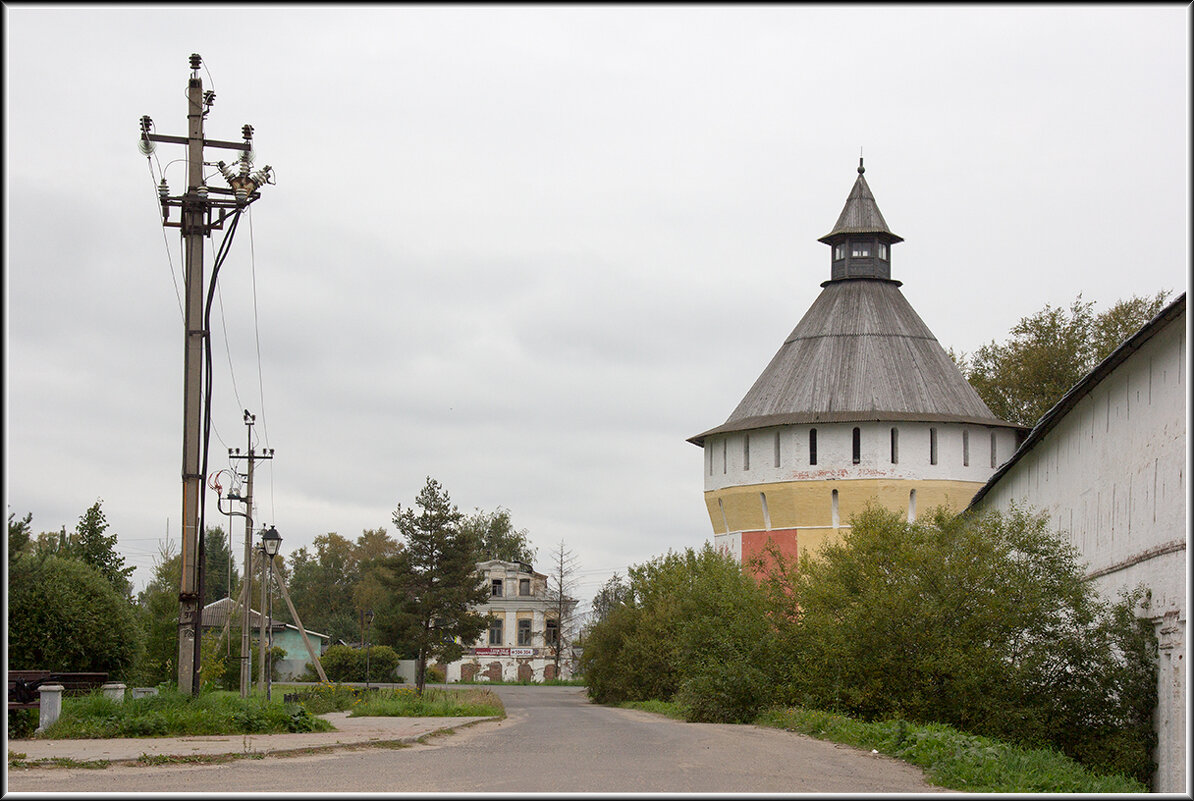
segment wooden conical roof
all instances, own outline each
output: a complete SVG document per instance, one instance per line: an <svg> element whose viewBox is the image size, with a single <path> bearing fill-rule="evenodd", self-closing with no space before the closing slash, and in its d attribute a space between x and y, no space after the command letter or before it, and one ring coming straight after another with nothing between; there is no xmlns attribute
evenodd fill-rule
<svg viewBox="0 0 1194 801"><path fill-rule="evenodd" d="M994 416L900 291L900 282L884 278L858 277L825 281L822 291L725 423L688 440L700 446L708 435L790 424L878 421L953 422L1020 429ZM859 176L833 231L820 242L847 233L887 233L894 242L900 239L890 232L859 168Z"/></svg>

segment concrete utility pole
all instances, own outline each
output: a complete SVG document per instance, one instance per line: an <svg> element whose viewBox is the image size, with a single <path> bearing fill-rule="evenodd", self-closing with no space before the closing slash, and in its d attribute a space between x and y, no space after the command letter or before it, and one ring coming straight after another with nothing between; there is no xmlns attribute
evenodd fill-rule
<svg viewBox="0 0 1194 801"><path fill-rule="evenodd" d="M238 448L234 453L230 448L229 459L247 459L246 490L245 496L241 499L246 503L244 515L245 519L243 578L246 587L251 587L252 574L253 482L255 462L259 459L273 459L274 449L268 449L259 454L255 453L252 440L252 427L255 421L255 416L245 409L244 420L247 430L247 455L241 455ZM244 596L241 626L240 677L240 693L242 698L248 697L251 684L251 666L250 609L251 593L246 592Z"/></svg>
<svg viewBox="0 0 1194 801"><path fill-rule="evenodd" d="M252 149L252 126L243 126L243 143L204 139L204 120L214 102L215 92L204 92L199 72L202 61L198 54L191 54L187 98L188 133L185 138L151 133L153 124L149 115L141 118L141 151L148 157L160 142L187 145L187 183L184 195L171 196L164 174L159 189L164 227L180 227L185 249L184 373L184 418L182 472L182 531L178 667L178 690L198 694L201 626L202 499L203 473L202 400L203 350L207 334L204 306L205 289L203 255L203 240L222 227L229 213L237 214L259 196L256 190L270 180L270 166L250 175L250 153ZM220 162L220 170L232 189L205 186L203 152L205 146L241 150L239 177ZM169 221L171 207L181 208L181 221Z"/></svg>

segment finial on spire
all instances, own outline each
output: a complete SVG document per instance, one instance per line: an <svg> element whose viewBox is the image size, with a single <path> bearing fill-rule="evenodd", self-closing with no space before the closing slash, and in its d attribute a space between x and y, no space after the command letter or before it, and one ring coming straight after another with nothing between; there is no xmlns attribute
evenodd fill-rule
<svg viewBox="0 0 1194 801"><path fill-rule="evenodd" d="M863 162L862 148L860 146L860 152L859 165L857 169L858 172L861 176L865 172L865 168Z"/></svg>

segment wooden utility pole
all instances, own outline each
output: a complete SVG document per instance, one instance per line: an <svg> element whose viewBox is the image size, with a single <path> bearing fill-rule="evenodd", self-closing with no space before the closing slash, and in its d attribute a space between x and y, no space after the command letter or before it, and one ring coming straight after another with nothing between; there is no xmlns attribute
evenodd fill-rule
<svg viewBox="0 0 1194 801"><path fill-rule="evenodd" d="M246 585L251 586L253 573L251 569L252 555L253 511L253 483L255 463L258 459L273 459L274 449L263 449L262 454L255 453L252 438L252 428L256 418L248 410L244 410L244 421L247 428L247 454L241 455L238 449L234 452L230 450L229 458L234 460L247 459L246 490L245 496L241 499L245 504L245 519L243 580ZM248 697L251 684L251 676L250 595L244 595L241 635L240 666L239 676L241 698Z"/></svg>
<svg viewBox="0 0 1194 801"><path fill-rule="evenodd" d="M159 142L187 146L187 182L184 194L171 196L164 174L159 189L164 227L179 227L184 243L185 268L183 441L182 466L182 528L178 668L178 690L198 694L202 603L202 495L204 462L203 413L204 344L209 345L204 299L208 293L204 278L203 242L215 229L222 229L224 220L258 198L257 188L269 181L269 166L251 175L249 155L252 149L252 126L243 126L243 143L204 139L204 120L214 102L215 92L205 92L199 72L203 59L197 54L191 54L187 98L188 132L186 138L150 133L153 126L150 116L141 117L141 150L148 158ZM205 146L241 150L239 177L220 162L220 170L232 188L207 187L203 174ZM169 221L169 211L173 206L181 210L180 222Z"/></svg>

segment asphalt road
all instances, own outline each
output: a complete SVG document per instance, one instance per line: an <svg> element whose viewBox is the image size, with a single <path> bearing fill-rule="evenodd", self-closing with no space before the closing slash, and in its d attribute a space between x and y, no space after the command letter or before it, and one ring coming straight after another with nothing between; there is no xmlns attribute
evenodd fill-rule
<svg viewBox="0 0 1194 801"><path fill-rule="evenodd" d="M9 792L300 792L315 793L360 792L653 793L819 793L934 792L919 769L893 759L783 731L750 726L684 723L642 712L589 705L581 687L495 686L507 709L507 719L482 723L421 745L399 749L369 748L311 755L276 756L211 765L112 766L105 769L42 768L9 772Z"/></svg>

